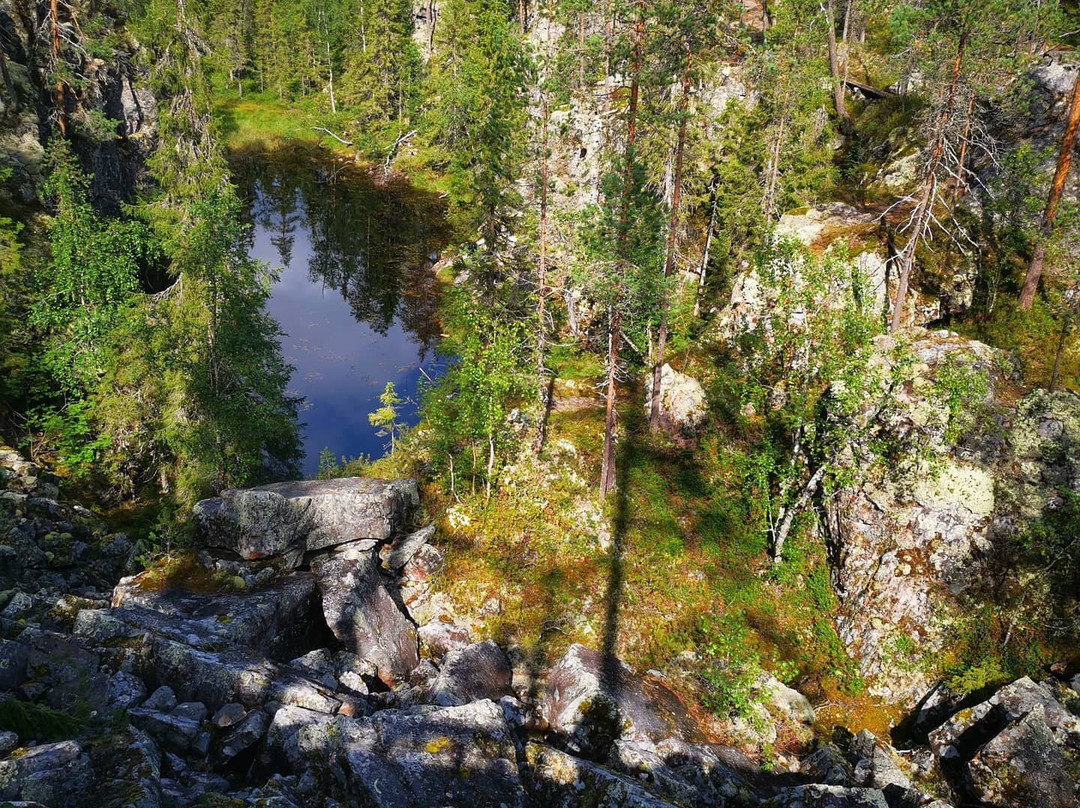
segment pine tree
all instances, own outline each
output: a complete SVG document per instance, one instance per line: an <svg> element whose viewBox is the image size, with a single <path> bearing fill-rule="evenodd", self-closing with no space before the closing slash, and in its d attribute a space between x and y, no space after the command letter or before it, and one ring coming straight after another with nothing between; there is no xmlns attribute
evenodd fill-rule
<svg viewBox="0 0 1080 808"><path fill-rule="evenodd" d="M158 189L139 209L156 232L174 281L170 288L144 301L113 333L111 357L97 392L104 430L126 451L118 459L129 479L145 478L148 466L156 472L161 489L185 503L220 488L295 473L299 451L295 402L284 394L290 370L281 357L278 326L265 314L265 269L248 257L240 220L241 206L230 181L211 115L205 41L195 20L168 0L151 0L141 24L141 37L153 57L152 85L159 96L171 99L159 115L160 146L149 164Z"/></svg>
<svg viewBox="0 0 1080 808"><path fill-rule="evenodd" d="M672 186L663 271L665 286L669 286L675 268L677 239L680 220L684 178L684 162L692 113L690 101L697 66L710 55L705 50L718 40L715 33L718 22L717 3L699 0L698 2L663 4L659 6L664 35L661 39L665 47L663 76L675 78L679 87L674 118L676 133L671 168ZM669 328L670 289L665 289L658 324L656 350L652 366L652 396L650 406L650 428L654 433L660 429L662 388L662 374Z"/></svg>
<svg viewBox="0 0 1080 808"><path fill-rule="evenodd" d="M1080 73L1074 81L1073 90L1054 175L1041 221L1038 237L1019 297L1019 305L1021 309L1028 310L1033 306L1036 293L1044 267L1048 240L1052 233L1058 207L1070 170L1078 133L1080 129ZM1060 363L1060 348L1056 364Z"/></svg>

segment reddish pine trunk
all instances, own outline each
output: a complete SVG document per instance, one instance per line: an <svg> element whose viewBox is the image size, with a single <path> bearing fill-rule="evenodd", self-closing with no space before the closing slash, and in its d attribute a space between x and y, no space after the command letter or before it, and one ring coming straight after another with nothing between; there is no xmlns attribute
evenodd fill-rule
<svg viewBox="0 0 1080 808"><path fill-rule="evenodd" d="M1019 307L1024 310L1031 310L1045 263L1046 243L1052 231L1057 209L1071 166L1072 154L1080 127L1080 74L1075 82L1067 120L1055 173L1042 219L1038 242L1026 275L1019 299Z"/></svg>
<svg viewBox="0 0 1080 808"><path fill-rule="evenodd" d="M673 179L673 185L664 270L665 279L670 278L674 271L676 238L681 198L684 152L687 130L687 114L690 90L689 65L682 75L682 95L680 101L680 114L681 118L678 132ZM650 407L650 430L655 433L660 427L662 380L662 367L664 363L667 337L670 306L669 294L665 291L663 299L658 334L656 357L652 370L652 395Z"/></svg>
<svg viewBox="0 0 1080 808"><path fill-rule="evenodd" d="M59 73L60 59L60 52L58 0L50 0L51 44L51 52L54 72ZM58 78L55 88L55 102L57 110L57 124L61 135L66 135L65 98L65 91L63 82Z"/></svg>

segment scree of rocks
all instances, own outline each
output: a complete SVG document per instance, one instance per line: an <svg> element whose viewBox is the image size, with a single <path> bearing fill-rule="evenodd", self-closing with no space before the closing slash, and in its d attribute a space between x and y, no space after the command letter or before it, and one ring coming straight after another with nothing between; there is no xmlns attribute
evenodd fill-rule
<svg viewBox="0 0 1080 808"><path fill-rule="evenodd" d="M575 644L551 670L530 674L514 650L476 636L432 587L443 561L433 526L418 524L419 496L415 482L348 479L288 483L225 493L196 507L197 557L170 570L139 570L140 546L112 532L87 509L62 499L55 480L6 448L0 452L0 721L0 801L24 808L368 808L619 808L772 806L776 808L944 808L968 805L1075 807L1080 695L1067 682L1019 680L927 727L928 744L901 752L867 732L835 731L831 742L815 741L785 772L763 771L737 750L712 742L679 697L659 677L638 675L621 661ZM804 696L773 680L762 684L778 715L807 733L815 714Z"/></svg>

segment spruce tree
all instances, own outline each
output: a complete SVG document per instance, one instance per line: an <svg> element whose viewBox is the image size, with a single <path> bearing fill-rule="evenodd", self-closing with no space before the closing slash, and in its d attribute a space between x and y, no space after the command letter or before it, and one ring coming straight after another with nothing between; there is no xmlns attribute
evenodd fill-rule
<svg viewBox="0 0 1080 808"><path fill-rule="evenodd" d="M526 113L525 83L530 69L518 33L503 4L495 0L448 0L436 33L439 56L431 62L428 92L433 101L427 117L433 138L448 154L452 210L459 223L478 228L490 252L496 250L505 219L519 201L515 186L522 156L520 137Z"/></svg>

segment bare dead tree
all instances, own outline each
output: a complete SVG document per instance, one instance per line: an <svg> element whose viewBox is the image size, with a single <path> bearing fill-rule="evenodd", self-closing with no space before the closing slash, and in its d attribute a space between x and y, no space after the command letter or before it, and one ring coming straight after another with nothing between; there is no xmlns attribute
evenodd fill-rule
<svg viewBox="0 0 1080 808"><path fill-rule="evenodd" d="M928 157L922 171L922 184L917 194L917 201L909 221L910 228L908 241L897 256L899 274L896 296L889 330L896 331L901 327L906 300L917 247L925 237L933 220L933 207L938 195L940 171L948 142L948 133L960 84L961 70L967 39L966 33L962 33L958 41L949 82L945 89L940 109L933 117Z"/></svg>

